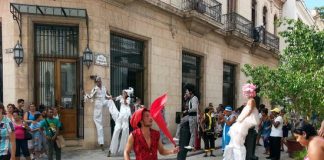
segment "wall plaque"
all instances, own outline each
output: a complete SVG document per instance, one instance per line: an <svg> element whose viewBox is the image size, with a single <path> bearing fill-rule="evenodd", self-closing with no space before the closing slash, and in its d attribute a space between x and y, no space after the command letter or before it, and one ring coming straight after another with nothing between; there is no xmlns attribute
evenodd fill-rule
<svg viewBox="0 0 324 160"><path fill-rule="evenodd" d="M109 59L106 55L98 53L96 54L95 55L95 65L108 66L109 66Z"/></svg>

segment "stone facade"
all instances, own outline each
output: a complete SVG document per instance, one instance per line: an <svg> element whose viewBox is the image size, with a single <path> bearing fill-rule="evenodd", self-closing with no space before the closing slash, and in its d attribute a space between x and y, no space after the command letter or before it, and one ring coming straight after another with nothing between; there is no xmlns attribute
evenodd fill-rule
<svg viewBox="0 0 324 160"><path fill-rule="evenodd" d="M145 92L144 104L147 105L160 95L166 92L168 93L168 101L166 107L166 119L170 130L173 134L176 128L175 117L177 111L181 111L182 85L182 52L186 51L202 57L202 71L200 108L202 109L211 102L215 105L222 103L223 75L223 62L230 63L236 65L235 103L237 107L247 100L241 95L241 87L248 79L240 70L244 64L265 65L275 68L278 62L277 53L262 46L257 46L258 54L253 51L253 40L231 41L226 41L227 34L223 30L223 24L215 22L211 19L194 11L192 13L196 23L185 21L186 13L182 12L180 0L82 0L36 0L32 1L26 0L0 0L0 20L2 25L3 53L3 82L4 104L13 103L20 97L31 103L35 100L34 68L34 24L75 25L79 26L79 45L80 57L86 45L87 38L86 33L86 22L82 19L22 14L22 39L25 57L23 63L18 67L13 58L13 53L5 53L5 49L13 48L19 38L18 27L10 12L10 3L78 8L86 9L89 17L89 46L95 52L103 53L109 57L110 53L110 33L114 32L145 41L145 61L144 66L145 73L144 78ZM86 101L84 116L84 139L72 142L87 148L91 148L97 145L95 126L92 119L93 111L93 104ZM100 75L103 79L103 84L110 90L110 67L91 65L90 69L84 68L84 88L88 93L94 84L89 75ZM264 0L257 3L257 26L262 24L262 7L266 6L268 10L268 31L273 34L273 17L276 13L280 18L280 3L275 0ZM251 0L238 0L236 12L251 21ZM106 140L109 145L111 125L107 119L104 124ZM222 4L222 14L227 13L226 0L219 0ZM201 30L209 30L204 33L196 33L198 27L205 27ZM105 111L105 117L109 117L109 113Z"/></svg>

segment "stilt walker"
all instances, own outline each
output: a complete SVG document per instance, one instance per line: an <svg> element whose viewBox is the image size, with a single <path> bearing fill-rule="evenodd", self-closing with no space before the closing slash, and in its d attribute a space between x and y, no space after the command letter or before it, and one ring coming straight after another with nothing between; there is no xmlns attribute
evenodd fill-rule
<svg viewBox="0 0 324 160"><path fill-rule="evenodd" d="M130 100L130 95L133 94L134 90L133 88L129 87L129 89L124 89L121 95L116 98L116 101L119 101L121 105L120 107L120 111L118 117L115 121L115 125L111 143L109 150L108 156L109 158L111 154L115 155L118 153L123 153L125 146L127 142L127 138L129 135L129 119L131 115ZM120 134L121 134L121 138L119 139Z"/></svg>
<svg viewBox="0 0 324 160"><path fill-rule="evenodd" d="M104 134L102 117L102 113L103 107L108 107L109 112L114 120L116 120L118 116L119 112L114 103L111 96L107 94L107 90L106 90L105 86L102 85L102 82L100 77L96 77L96 86L92 89L90 94L85 94L84 97L85 101L88 99L93 99L94 101L94 108L93 119L96 126L97 131L98 143L101 147L102 150L104 150L103 143L104 145Z"/></svg>

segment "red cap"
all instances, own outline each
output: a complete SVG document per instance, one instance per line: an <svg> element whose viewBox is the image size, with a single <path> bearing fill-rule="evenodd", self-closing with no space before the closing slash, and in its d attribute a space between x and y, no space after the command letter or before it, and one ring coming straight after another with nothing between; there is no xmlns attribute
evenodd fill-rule
<svg viewBox="0 0 324 160"><path fill-rule="evenodd" d="M132 128L136 129L137 128L139 127L137 126L138 124L142 119L142 114L145 109L146 108L142 108L140 109L139 109L133 113L133 114L130 121Z"/></svg>

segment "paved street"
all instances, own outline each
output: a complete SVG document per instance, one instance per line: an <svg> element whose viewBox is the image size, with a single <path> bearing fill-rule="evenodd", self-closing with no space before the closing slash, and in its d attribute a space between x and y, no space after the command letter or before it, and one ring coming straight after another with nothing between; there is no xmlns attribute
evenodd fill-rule
<svg viewBox="0 0 324 160"><path fill-rule="evenodd" d="M87 160L91 159L96 160L108 160L106 159L113 160L121 160L124 158L122 157L106 157L107 153L107 150L103 152L99 149L95 150L78 150L71 148L65 148L63 152L62 159L67 160ZM189 154L188 160L200 160L211 159L216 160L214 159L221 160L222 158L222 153L221 149L218 149L215 153L216 157L203 157L203 155L202 151L198 151L190 154L197 154L197 155L190 156ZM263 154L265 148L258 146L256 150L256 154L259 158L259 160L266 160L266 155ZM281 159L284 160L291 160L286 152L281 152ZM168 156L160 156L159 154L159 159L176 159L176 155ZM216 145L220 147L221 142L221 138L216 140ZM165 146L168 148L172 146L169 144ZM136 159L132 155L132 159Z"/></svg>

